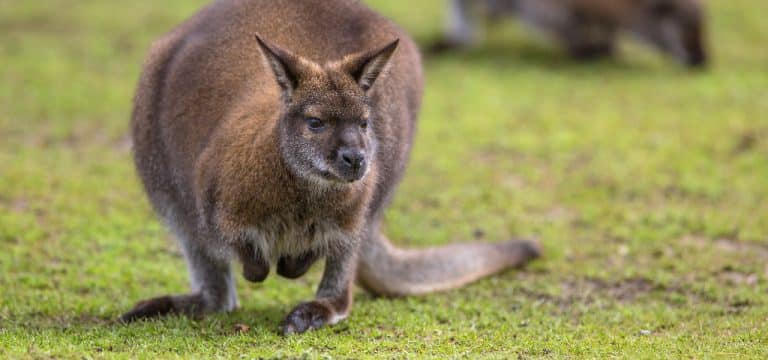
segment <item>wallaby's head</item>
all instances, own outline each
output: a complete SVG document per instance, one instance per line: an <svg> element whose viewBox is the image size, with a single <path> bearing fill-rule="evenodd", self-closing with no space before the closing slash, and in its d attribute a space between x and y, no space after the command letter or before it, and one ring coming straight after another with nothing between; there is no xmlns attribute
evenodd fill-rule
<svg viewBox="0 0 768 360"><path fill-rule="evenodd" d="M654 45L661 50L673 56L682 63L692 67L700 67L707 64L707 56L705 47L704 20L704 9L699 0L642 0L637 2L641 8L636 11L634 30L638 36Z"/></svg>
<svg viewBox="0 0 768 360"><path fill-rule="evenodd" d="M381 125L377 123L377 110L371 104L369 96L377 79L382 76L398 44L397 39L384 47L346 56L335 62L319 64L291 53L258 37L258 43L282 91L282 110L278 125L281 155L294 174L304 178L325 183L343 184L358 181L366 175L375 152L376 143L373 134L374 128Z"/></svg>

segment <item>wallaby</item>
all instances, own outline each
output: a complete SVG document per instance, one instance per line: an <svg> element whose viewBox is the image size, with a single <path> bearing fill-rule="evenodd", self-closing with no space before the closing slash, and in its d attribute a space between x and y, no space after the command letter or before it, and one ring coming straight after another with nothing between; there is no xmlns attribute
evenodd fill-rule
<svg viewBox="0 0 768 360"><path fill-rule="evenodd" d="M143 301L121 317L124 322L173 313L195 316L236 309L238 302L229 262L239 259L245 279L258 283L266 278L273 263L279 276L300 278L318 258L325 258L325 269L314 300L297 305L280 325L283 334L298 333L338 322L349 314L354 279L373 293L389 296L411 295L455 288L509 267L522 265L540 254L537 243L517 239L499 243L470 243L414 250L396 249L379 231L383 211L403 173L411 147L423 84L420 56L414 42L394 24L355 0L218 0L153 44L138 86L132 120L135 161L142 182L157 213L175 233L187 262L192 288L189 294L158 297Z"/></svg>
<svg viewBox="0 0 768 360"><path fill-rule="evenodd" d="M471 47L482 39L482 19L492 20L508 16L516 16L534 27L550 34L563 45L570 56L577 59L594 59L612 55L615 51L616 36L622 31L630 33L688 66L695 67L706 65L707 55L704 42L704 10L699 0L449 0L449 9L445 38L434 45L433 50Z"/></svg>

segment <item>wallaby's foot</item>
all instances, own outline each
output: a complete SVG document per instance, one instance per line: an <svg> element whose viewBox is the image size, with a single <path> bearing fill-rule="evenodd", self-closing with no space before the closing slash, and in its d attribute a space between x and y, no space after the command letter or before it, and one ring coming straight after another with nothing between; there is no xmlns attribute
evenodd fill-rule
<svg viewBox="0 0 768 360"><path fill-rule="evenodd" d="M141 301L134 306L134 308L124 314L120 318L121 321L127 323L133 322L138 320L156 318L175 314L188 316L194 318L202 318L208 312L216 311L215 307L211 306L206 306L204 297L198 293L193 295L161 296Z"/></svg>
<svg viewBox="0 0 768 360"><path fill-rule="evenodd" d="M243 266L243 275L245 279L251 282L263 282L267 277L270 270L270 264L261 253L254 248L252 244L248 243L249 244L243 244L236 249L240 260Z"/></svg>
<svg viewBox="0 0 768 360"><path fill-rule="evenodd" d="M176 312L171 296L162 296L141 301L136 304L133 309L120 316L120 321L127 323L143 319L155 318L172 314Z"/></svg>
<svg viewBox="0 0 768 360"><path fill-rule="evenodd" d="M314 252L310 251L301 255L295 256L285 256L279 259L277 266L277 273L282 276L291 279L295 279L303 276L317 259L318 255Z"/></svg>
<svg viewBox="0 0 768 360"><path fill-rule="evenodd" d="M186 295L169 295L152 298L138 302L134 308L120 316L119 320L125 323L128 323L144 319L148 319L157 318L170 315L184 315L195 319L199 319L209 313L231 311L238 307L237 300L233 297L221 297L217 300L212 297L207 297L200 294L190 294Z"/></svg>
<svg viewBox="0 0 768 360"><path fill-rule="evenodd" d="M333 306L328 302L321 300L316 300L303 303L295 307L286 317L283 321L281 327L281 331L283 335L299 334L311 330L317 329L327 325L332 325L346 318L346 313L340 313L334 310Z"/></svg>

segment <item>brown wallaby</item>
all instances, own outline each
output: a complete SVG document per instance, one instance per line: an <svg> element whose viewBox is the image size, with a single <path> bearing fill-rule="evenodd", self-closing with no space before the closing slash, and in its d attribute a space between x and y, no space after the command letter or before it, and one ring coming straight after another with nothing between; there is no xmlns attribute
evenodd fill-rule
<svg viewBox="0 0 768 360"><path fill-rule="evenodd" d="M516 16L537 28L554 36L566 49L571 56L578 59L592 59L612 55L615 50L615 40L619 32L624 31L632 34L685 64L693 67L705 65L707 58L704 39L704 20L703 7L699 0L449 0L449 14L445 38L433 46L433 50L470 47L480 40L481 30L479 19L496 19L506 16Z"/></svg>
<svg viewBox="0 0 768 360"><path fill-rule="evenodd" d="M355 0L222 0L214 2L153 45L136 93L132 125L136 166L153 206L177 236L188 264L192 287L190 294L158 297L141 302L120 318L127 321L174 313L198 316L213 312L234 310L238 304L229 262L236 257L241 263L245 279L256 282L264 280L275 262L277 273L290 279L302 276L316 259L325 257L325 268L315 299L298 305L283 321L282 333L299 333L343 320L351 308L353 280L375 293L392 296L418 294L454 288L511 266L520 265L540 255L537 244L525 241L461 244L417 250L397 249L379 231L383 209L403 174L411 146L423 85L420 57L412 40L396 26Z"/></svg>

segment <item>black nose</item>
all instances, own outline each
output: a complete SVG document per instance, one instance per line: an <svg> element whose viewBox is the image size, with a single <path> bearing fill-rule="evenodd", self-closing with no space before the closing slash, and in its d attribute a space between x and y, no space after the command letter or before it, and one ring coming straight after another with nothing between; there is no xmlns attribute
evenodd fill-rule
<svg viewBox="0 0 768 360"><path fill-rule="evenodd" d="M339 156L341 161L343 165L353 170L357 170L363 167L365 163L365 155L363 151L356 149L343 149L339 151Z"/></svg>

